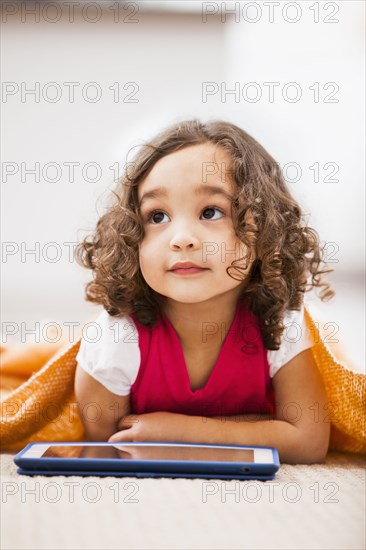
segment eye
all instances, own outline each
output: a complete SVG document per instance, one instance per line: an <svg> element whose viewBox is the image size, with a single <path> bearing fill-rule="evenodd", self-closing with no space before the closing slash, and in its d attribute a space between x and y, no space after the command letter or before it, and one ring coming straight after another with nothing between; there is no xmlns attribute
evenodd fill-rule
<svg viewBox="0 0 366 550"><path fill-rule="evenodd" d="M150 211L146 216L146 221L147 223L151 223L154 225L159 225L161 221L161 218L159 221L160 216L165 215L165 214L163 211L159 210L152 210L154 211ZM153 218L154 222L150 222ZM157 223L156 220L156 219L158 219Z"/></svg>
<svg viewBox="0 0 366 550"><path fill-rule="evenodd" d="M220 213L223 217L224 213L221 209L220 209L216 207L208 207L204 209L203 212L212 212L216 211ZM221 219L219 218L215 218L211 217L209 218L205 217L205 219Z"/></svg>
<svg viewBox="0 0 366 550"><path fill-rule="evenodd" d="M156 209L151 211L146 214L145 219L147 223L151 223L153 225L160 225L162 220L160 217L166 215L162 210L158 210ZM217 213L218 211L220 215L221 213L221 217L225 215L223 211L222 210L218 208L213 206L210 206L205 208L202 212L202 214L207 212L211 213L216 211ZM209 220L214 220L219 219L221 218L207 217L205 214L204 219ZM153 220L155 221L150 221Z"/></svg>

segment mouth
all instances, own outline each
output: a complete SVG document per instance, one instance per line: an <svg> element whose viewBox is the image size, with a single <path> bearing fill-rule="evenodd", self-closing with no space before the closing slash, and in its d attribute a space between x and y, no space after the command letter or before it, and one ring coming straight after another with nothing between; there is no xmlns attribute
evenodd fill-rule
<svg viewBox="0 0 366 550"><path fill-rule="evenodd" d="M209 270L206 268L192 267L188 267L190 268L177 268L169 271L171 272L171 273L179 275L191 275L203 273L204 272Z"/></svg>

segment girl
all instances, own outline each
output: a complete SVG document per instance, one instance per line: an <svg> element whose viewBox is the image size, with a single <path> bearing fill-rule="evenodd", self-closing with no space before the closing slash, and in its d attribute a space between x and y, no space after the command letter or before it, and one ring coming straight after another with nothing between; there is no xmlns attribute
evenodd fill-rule
<svg viewBox="0 0 366 550"><path fill-rule="evenodd" d="M87 438L94 441L166 441L268 446L277 447L282 462L293 463L323 462L327 453L330 434L325 388L311 352L313 340L304 320L304 293L315 287L324 287L321 300L330 299L336 293L320 278L326 271L318 269L323 259L316 231L304 225L302 211L290 193L275 161L257 141L234 124L222 121L203 123L198 120L187 120L173 125L142 147L114 192L115 202L99 220L93 238L84 240L76 249L77 262L93 271L93 280L86 285L86 299L104 307L96 322L97 336L93 341L83 338L76 359L75 394ZM99 414L90 419L85 412L91 402L98 405Z"/></svg>

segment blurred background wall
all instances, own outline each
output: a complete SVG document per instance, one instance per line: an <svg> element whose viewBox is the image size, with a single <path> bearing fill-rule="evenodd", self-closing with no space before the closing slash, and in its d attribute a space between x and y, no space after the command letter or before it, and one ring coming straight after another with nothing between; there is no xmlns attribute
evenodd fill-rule
<svg viewBox="0 0 366 550"><path fill-rule="evenodd" d="M343 341L358 367L364 369L364 147L364 2L348 1L330 2L153 2L2 2L2 211L2 341L19 340L38 323L56 322L66 330L66 322L83 323L99 313L100 307L84 301L84 286L92 275L73 261L73 245L93 230L119 175L135 148L171 122L196 117L206 120L222 117L240 126L255 137L280 164L290 188L327 248L328 265L336 271L328 277L338 296L325 305L312 293L306 296L314 311L330 323L329 336Z"/></svg>

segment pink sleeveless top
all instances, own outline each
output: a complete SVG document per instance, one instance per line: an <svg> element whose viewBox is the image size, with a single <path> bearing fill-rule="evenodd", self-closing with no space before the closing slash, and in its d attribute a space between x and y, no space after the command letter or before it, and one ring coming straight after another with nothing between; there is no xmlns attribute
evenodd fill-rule
<svg viewBox="0 0 366 550"><path fill-rule="evenodd" d="M139 323L133 314L130 315L134 322L138 331L141 362L137 377L131 388L131 414L140 414L158 411L176 412L182 414L210 416L227 416L243 414L275 414L274 393L270 376L266 349L263 344L258 318L238 299L234 320L225 336L215 365L204 387L193 391L190 386L190 382L179 337L167 316L159 316L154 327L148 327Z"/></svg>

